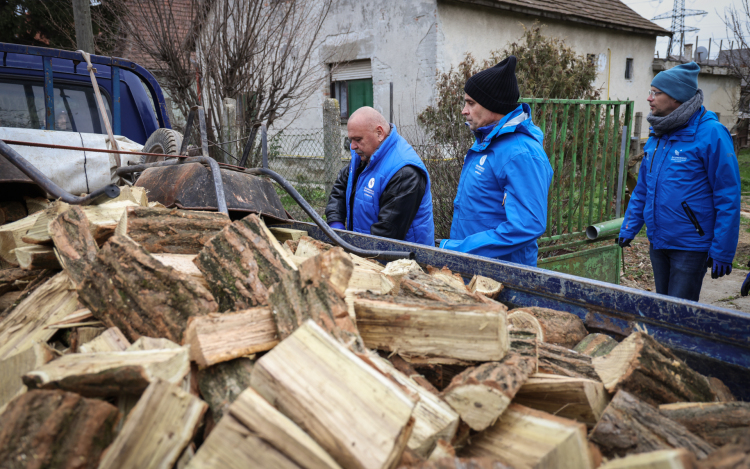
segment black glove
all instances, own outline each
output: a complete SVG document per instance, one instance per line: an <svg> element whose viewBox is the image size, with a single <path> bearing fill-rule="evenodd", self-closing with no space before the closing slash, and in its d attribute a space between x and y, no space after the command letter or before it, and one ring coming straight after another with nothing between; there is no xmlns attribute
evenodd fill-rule
<svg viewBox="0 0 750 469"><path fill-rule="evenodd" d="M748 273L741 287L741 296L745 297L746 295L747 297L750 290L750 273Z"/></svg>
<svg viewBox="0 0 750 469"><path fill-rule="evenodd" d="M634 239L630 238L619 237L617 240L617 243L621 248L630 247L630 243Z"/></svg>
<svg viewBox="0 0 750 469"><path fill-rule="evenodd" d="M712 279L716 279L724 276L725 275L729 275L732 271L732 264L719 261L713 259L709 257L707 261L707 267L711 268L711 275Z"/></svg>

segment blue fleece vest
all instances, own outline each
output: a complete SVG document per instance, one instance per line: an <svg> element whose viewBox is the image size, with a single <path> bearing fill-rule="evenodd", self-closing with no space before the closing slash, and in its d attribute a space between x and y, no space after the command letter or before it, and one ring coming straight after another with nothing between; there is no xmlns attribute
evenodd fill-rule
<svg viewBox="0 0 750 469"><path fill-rule="evenodd" d="M411 146L398 133L392 124L390 133L371 157L368 165L358 177L354 198L354 208L350 207L353 182L357 169L361 163L361 159L355 151L351 151L352 157L350 165L346 196L347 212L347 230L369 234L371 226L377 222L380 209L379 199L392 177L405 166L410 165L419 169L425 174L427 181L425 192L416 215L405 237L404 241L434 246L434 227L430 177L424 164Z"/></svg>

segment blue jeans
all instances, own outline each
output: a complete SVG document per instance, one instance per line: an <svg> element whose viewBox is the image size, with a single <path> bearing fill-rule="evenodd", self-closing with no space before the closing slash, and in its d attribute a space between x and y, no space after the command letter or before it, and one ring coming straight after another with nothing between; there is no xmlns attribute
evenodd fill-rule
<svg viewBox="0 0 750 469"><path fill-rule="evenodd" d="M707 270L707 264L708 252L703 252L668 249L655 249L650 245L650 257L654 274L655 285L657 293L698 302L703 280Z"/></svg>

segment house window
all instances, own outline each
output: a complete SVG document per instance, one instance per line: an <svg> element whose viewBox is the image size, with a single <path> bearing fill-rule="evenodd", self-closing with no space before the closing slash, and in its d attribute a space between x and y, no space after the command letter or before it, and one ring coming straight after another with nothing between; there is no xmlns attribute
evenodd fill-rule
<svg viewBox="0 0 750 469"><path fill-rule="evenodd" d="M632 79L633 77L633 59L631 58L627 58L626 60L625 73L625 79Z"/></svg>
<svg viewBox="0 0 750 469"><path fill-rule="evenodd" d="M331 67L331 96L339 101L342 122L345 122L352 113L361 107L366 106L373 106L373 86L370 60L368 60L348 62L349 63L333 64Z"/></svg>

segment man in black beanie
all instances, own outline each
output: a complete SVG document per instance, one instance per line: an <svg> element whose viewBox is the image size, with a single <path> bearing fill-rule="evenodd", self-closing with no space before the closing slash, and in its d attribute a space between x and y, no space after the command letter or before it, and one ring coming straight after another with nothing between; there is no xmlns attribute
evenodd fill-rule
<svg viewBox="0 0 750 469"><path fill-rule="evenodd" d="M518 104L519 90L515 74L516 56L510 56L498 64L471 77L465 84L465 105L462 112L476 140L465 158L454 206L450 238L440 241L441 248L499 259L536 267L538 248L536 239L546 231L548 189L554 173L542 145L543 133L532 121L528 104Z"/></svg>

